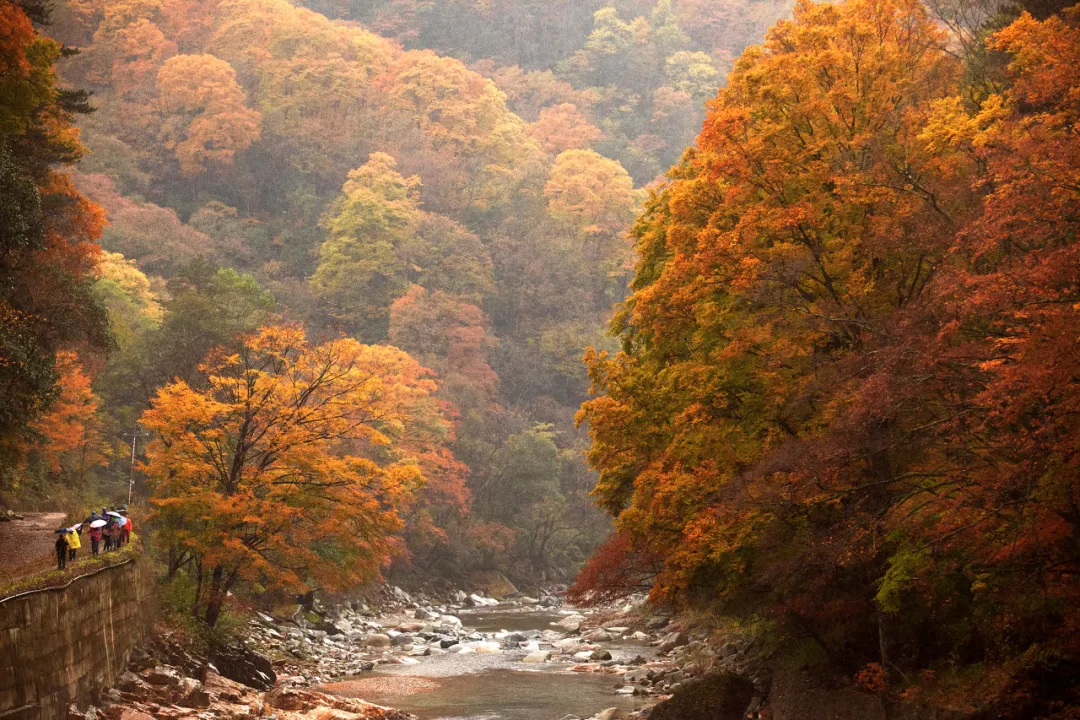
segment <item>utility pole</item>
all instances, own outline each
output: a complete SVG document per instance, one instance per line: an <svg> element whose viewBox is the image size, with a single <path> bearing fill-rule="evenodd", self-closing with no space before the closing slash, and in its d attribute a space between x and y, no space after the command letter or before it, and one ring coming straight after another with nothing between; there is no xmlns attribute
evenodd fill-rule
<svg viewBox="0 0 1080 720"><path fill-rule="evenodd" d="M130 470L128 495L127 500L127 505L131 506L134 480L134 465L136 457L136 444L138 438L147 436L149 434L139 431L137 421L131 434L132 438ZM125 436L129 433L124 433Z"/></svg>

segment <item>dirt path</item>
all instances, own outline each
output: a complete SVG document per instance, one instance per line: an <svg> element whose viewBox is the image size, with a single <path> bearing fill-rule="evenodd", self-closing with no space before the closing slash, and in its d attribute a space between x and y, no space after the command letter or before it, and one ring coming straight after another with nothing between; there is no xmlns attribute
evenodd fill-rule
<svg viewBox="0 0 1080 720"><path fill-rule="evenodd" d="M63 513L23 513L25 519L0 522L0 584L7 583L53 566L56 562L54 545L56 537L53 531L63 523L65 517Z"/></svg>

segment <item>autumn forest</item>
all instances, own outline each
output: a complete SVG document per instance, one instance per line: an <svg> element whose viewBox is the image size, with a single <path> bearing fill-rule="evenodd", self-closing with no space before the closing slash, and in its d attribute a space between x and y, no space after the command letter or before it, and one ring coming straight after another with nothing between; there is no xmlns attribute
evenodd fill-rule
<svg viewBox="0 0 1080 720"><path fill-rule="evenodd" d="M452 584L477 572L498 572L523 587L562 582L582 607L645 593L654 606L729 619L783 656L845 672L866 692L988 718L1080 718L1080 168L1080 8L1049 0L445 0L0 0L0 507L68 511L128 501L143 508L171 598L209 627L259 593L347 590L382 578Z"/></svg>

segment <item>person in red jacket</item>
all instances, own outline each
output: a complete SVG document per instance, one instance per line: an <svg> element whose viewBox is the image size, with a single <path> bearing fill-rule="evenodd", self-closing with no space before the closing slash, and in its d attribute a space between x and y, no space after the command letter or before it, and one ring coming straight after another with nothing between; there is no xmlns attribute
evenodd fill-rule
<svg viewBox="0 0 1080 720"><path fill-rule="evenodd" d="M130 537L132 529L132 522L130 517L124 516L121 534L122 543L126 544L130 541Z"/></svg>
<svg viewBox="0 0 1080 720"><path fill-rule="evenodd" d="M99 546L102 536L101 528L91 528L89 534L91 542L92 555L95 557L99 555Z"/></svg>

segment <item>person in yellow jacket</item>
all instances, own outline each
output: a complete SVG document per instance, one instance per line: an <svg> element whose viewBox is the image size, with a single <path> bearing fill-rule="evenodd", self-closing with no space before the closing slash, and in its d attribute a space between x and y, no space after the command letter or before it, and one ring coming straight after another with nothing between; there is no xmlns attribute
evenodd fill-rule
<svg viewBox="0 0 1080 720"><path fill-rule="evenodd" d="M76 552L81 546L81 544L78 531L74 529L68 529L67 538L69 556L69 560L74 561L76 558Z"/></svg>

